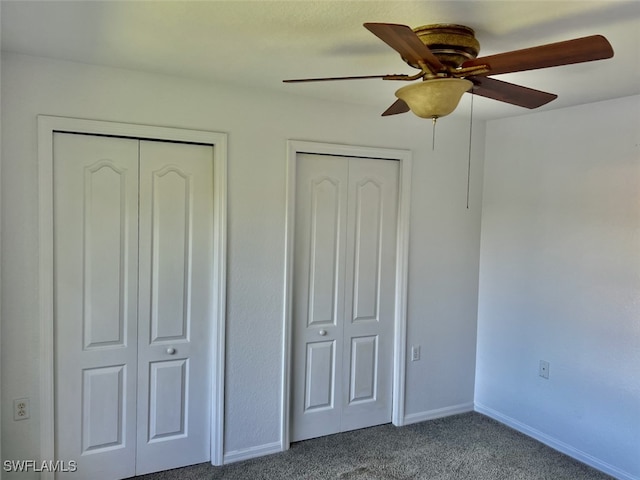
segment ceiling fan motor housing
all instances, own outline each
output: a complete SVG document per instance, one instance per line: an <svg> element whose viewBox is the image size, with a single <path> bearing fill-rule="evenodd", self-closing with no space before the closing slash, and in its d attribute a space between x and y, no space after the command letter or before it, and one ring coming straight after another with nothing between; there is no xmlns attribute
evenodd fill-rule
<svg viewBox="0 0 640 480"><path fill-rule="evenodd" d="M473 29L466 26L454 24L433 24L419 27L412 29L420 39L445 66L455 69L459 67L466 61L477 57L480 50L480 45L475 37L475 33ZM403 59L406 62L412 67L420 69L420 66Z"/></svg>

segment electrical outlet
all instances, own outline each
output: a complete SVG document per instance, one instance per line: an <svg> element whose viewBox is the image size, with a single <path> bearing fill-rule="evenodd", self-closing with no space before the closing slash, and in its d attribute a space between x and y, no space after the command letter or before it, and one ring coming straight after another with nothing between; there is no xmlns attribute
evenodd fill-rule
<svg viewBox="0 0 640 480"><path fill-rule="evenodd" d="M14 399L14 420L21 420L28 419L30 415L29 400L28 398L22 398L18 399Z"/></svg>
<svg viewBox="0 0 640 480"><path fill-rule="evenodd" d="M414 361L419 361L420 359L420 351L421 347L418 345L416 346L412 346L411 349L411 360Z"/></svg>
<svg viewBox="0 0 640 480"><path fill-rule="evenodd" d="M540 360L539 367L539 376L546 379L549 379L549 362L542 360Z"/></svg>

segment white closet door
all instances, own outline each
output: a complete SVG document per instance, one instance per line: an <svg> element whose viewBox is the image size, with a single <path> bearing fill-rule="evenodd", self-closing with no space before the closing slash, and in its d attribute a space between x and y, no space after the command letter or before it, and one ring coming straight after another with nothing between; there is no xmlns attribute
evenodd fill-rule
<svg viewBox="0 0 640 480"><path fill-rule="evenodd" d="M56 412L55 427L57 459L78 461L78 472L67 474L68 478L118 479L210 460L211 375L209 371L211 353L213 230L213 147L207 146L58 133L54 134L55 384Z"/></svg>
<svg viewBox="0 0 640 480"><path fill-rule="evenodd" d="M349 160L346 257L343 327L344 345L342 371L345 392L343 400L342 432L390 422L392 407L392 367L395 301L395 284L399 162L357 158Z"/></svg>
<svg viewBox="0 0 640 480"><path fill-rule="evenodd" d="M297 176L293 297L293 362L292 441L326 435L340 431L342 408L342 394L341 367L343 343L342 330L342 317L344 309L344 283L346 224L347 182L348 171L346 159L336 157L299 154L297 162Z"/></svg>
<svg viewBox="0 0 640 480"><path fill-rule="evenodd" d="M55 343L55 451L57 459L77 461L77 473L57 474L57 478L108 478L124 478L135 474L137 352L138 228L138 144L136 140L56 133L54 137L54 173Z"/></svg>
<svg viewBox="0 0 640 480"><path fill-rule="evenodd" d="M297 165L296 215L293 296L293 357L292 442L300 440L388 422L391 418L391 384L393 329L394 325L398 184L399 162L318 155L298 154Z"/></svg>
<svg viewBox="0 0 640 480"><path fill-rule="evenodd" d="M138 362L138 430L137 475L208 461L210 457L210 409L211 404L210 345L212 315L213 230L213 148L209 146L140 141L140 273Z"/></svg>

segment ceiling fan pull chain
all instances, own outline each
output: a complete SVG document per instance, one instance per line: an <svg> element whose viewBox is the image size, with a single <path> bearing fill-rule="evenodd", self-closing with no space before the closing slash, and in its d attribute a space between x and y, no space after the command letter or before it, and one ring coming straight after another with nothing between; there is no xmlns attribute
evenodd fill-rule
<svg viewBox="0 0 640 480"><path fill-rule="evenodd" d="M469 132L469 140L468 161L467 184L467 201L466 208L469 209L470 191L470 174L471 166L472 144L472 135L473 115L474 95L471 95L470 119Z"/></svg>
<svg viewBox="0 0 640 480"><path fill-rule="evenodd" d="M436 127L437 117L432 117L432 152L435 148L435 135Z"/></svg>

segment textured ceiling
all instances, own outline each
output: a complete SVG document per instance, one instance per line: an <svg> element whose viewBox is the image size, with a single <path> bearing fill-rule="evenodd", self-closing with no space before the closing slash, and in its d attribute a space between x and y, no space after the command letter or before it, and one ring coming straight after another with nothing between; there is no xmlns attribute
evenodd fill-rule
<svg viewBox="0 0 640 480"><path fill-rule="evenodd" d="M640 1L328 1L70 1L4 1L0 4L2 20L2 49L8 51L246 85L266 92L275 91L374 106L382 113L395 99L393 92L405 83L374 80L304 84L282 84L281 80L287 78L404 73L416 72L402 61L397 53L361 26L365 22L401 23L412 27L434 23L457 23L473 27L481 45L481 56L595 34L605 35L614 47L615 57L608 60L498 76L503 80L558 94L559 98L541 109L545 110L640 93ZM527 113L521 108L478 97L474 109L479 118L495 118Z"/></svg>

